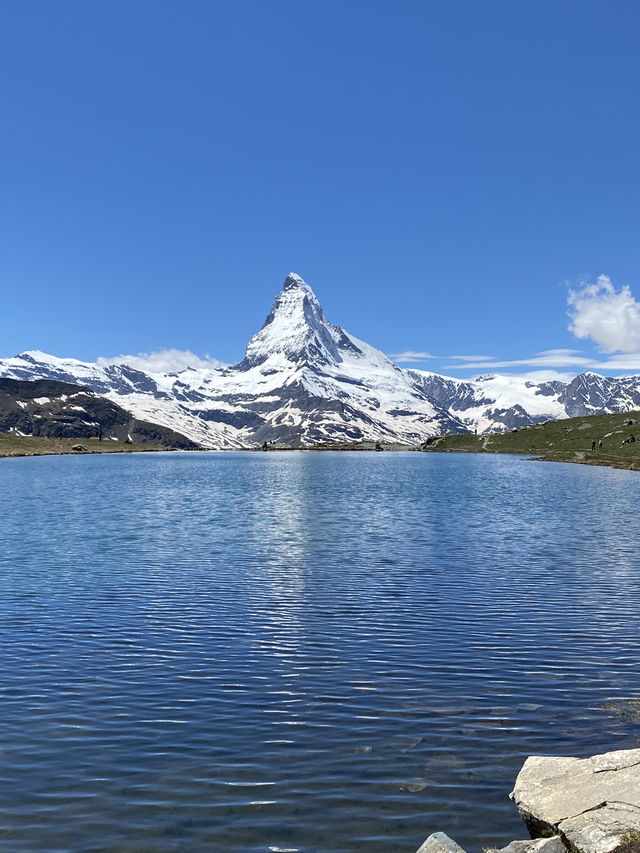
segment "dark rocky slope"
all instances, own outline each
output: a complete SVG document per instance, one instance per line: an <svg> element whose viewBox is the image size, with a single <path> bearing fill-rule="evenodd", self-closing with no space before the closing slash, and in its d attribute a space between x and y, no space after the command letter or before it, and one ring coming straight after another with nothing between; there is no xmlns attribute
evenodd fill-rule
<svg viewBox="0 0 640 853"><path fill-rule="evenodd" d="M135 443L150 443L191 450L199 446L195 442L175 431L159 425L137 419L117 404L81 386L47 379L28 381L0 377L0 432L11 432L18 435L48 437L83 438L102 435L103 440L131 441Z"/></svg>

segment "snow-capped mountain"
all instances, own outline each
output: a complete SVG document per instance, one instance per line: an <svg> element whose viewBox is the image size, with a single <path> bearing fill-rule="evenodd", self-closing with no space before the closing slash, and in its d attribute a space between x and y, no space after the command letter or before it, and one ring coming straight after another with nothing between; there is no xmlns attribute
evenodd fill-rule
<svg viewBox="0 0 640 853"><path fill-rule="evenodd" d="M116 402L138 419L157 424L177 432L206 448L252 448L266 441L304 447L323 441L379 440L415 444L432 435L454 432L502 430L550 419L640 408L640 376L611 379L586 372L569 383L555 382L535 383L522 377L488 375L470 382L398 367L381 352L328 322L311 287L293 272L286 279L260 331L248 343L244 359L236 366L189 368L176 373L147 373L125 364L101 365L54 357L34 350L0 361L0 376L22 379L52 379L81 385Z"/></svg>

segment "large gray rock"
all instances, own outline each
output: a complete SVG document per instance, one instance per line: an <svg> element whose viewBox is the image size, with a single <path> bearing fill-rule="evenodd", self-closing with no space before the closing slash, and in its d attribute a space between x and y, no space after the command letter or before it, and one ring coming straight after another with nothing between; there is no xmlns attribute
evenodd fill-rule
<svg viewBox="0 0 640 853"><path fill-rule="evenodd" d="M485 851L485 853L568 853L562 841L558 836L549 838L540 838L531 840L513 841L505 847L498 850L492 848Z"/></svg>
<svg viewBox="0 0 640 853"><path fill-rule="evenodd" d="M560 837L555 837L530 840L514 841L502 849L488 848L483 853L568 853ZM447 835L442 832L436 832L429 836L416 853L464 853L461 847Z"/></svg>
<svg viewBox="0 0 640 853"><path fill-rule="evenodd" d="M511 796L532 837L559 834L567 846L583 853L612 853L620 848L621 852L630 853L640 838L640 749L611 752L585 759L534 756L527 759L518 777Z"/></svg>
<svg viewBox="0 0 640 853"><path fill-rule="evenodd" d="M420 847L417 853L466 853L459 845L443 832L437 832L430 835Z"/></svg>

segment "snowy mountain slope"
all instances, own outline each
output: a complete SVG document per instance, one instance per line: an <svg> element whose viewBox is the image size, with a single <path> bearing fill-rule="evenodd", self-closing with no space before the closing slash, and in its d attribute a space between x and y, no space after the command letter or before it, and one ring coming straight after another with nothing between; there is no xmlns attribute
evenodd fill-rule
<svg viewBox="0 0 640 853"><path fill-rule="evenodd" d="M126 364L100 365L58 358L34 350L0 361L0 375L20 379L49 379L80 384L118 403L135 417L172 429L207 448L255 447L266 441L302 447L322 441L357 441L363 439L417 443L431 435L450 432L502 430L536 422L576 415L640 408L640 376L611 379L584 373L569 383L555 382L534 383L525 377L488 375L473 381L453 379L422 371L401 369L378 350L328 322L312 289L297 274L289 274L261 329L249 341L244 359L236 366L191 368L175 373L145 373Z"/></svg>
<svg viewBox="0 0 640 853"><path fill-rule="evenodd" d="M414 376L418 385L428 396L447 408L452 414L462 420L468 428L483 432L508 429L532 423L569 416L559 398L566 386L560 382L533 383L528 377L490 374L479 377L472 381L454 379L420 371L408 371Z"/></svg>
<svg viewBox="0 0 640 853"><path fill-rule="evenodd" d="M60 437L83 438L88 434L103 435L105 439L158 444L190 450L194 445L190 440L170 429L136 418L114 402L83 387L50 379L32 380L21 380L10 378L0 378L0 432L56 438Z"/></svg>
<svg viewBox="0 0 640 853"><path fill-rule="evenodd" d="M101 395L116 402L137 418L174 430L199 445L206 447L243 447L242 442L237 441L224 423L208 422L194 416L189 404L189 384L179 379L182 374L190 374L190 370L175 374L148 374L131 368L125 364L104 366L83 362L70 358L59 358L37 351L29 351L8 359L0 360L0 375L18 379L50 379L84 386ZM215 369L206 372L215 373Z"/></svg>

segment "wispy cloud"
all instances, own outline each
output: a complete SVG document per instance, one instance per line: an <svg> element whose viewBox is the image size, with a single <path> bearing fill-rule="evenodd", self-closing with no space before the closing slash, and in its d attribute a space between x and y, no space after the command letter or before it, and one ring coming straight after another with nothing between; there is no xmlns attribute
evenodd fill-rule
<svg viewBox="0 0 640 853"><path fill-rule="evenodd" d="M492 356L482 355L450 355L445 357L450 360L456 360L468 362L483 361L487 361L492 359Z"/></svg>
<svg viewBox="0 0 640 853"><path fill-rule="evenodd" d="M577 338L593 340L603 352L609 353L616 352L636 353L640 348L640 304L634 298L629 286L625 285L617 292L608 276L600 275L595 283L582 283L576 288L570 288L568 296L568 312L571 321L568 328Z"/></svg>
<svg viewBox="0 0 640 853"><path fill-rule="evenodd" d="M407 350L400 353L390 354L389 358L398 363L409 363L437 358L435 356L427 352L414 351L410 350Z"/></svg>
<svg viewBox="0 0 640 853"><path fill-rule="evenodd" d="M136 355L119 355L111 357L101 357L97 359L97 363L104 366L114 364L125 364L135 369L151 373L173 373L189 368L216 368L225 366L222 362L208 355L203 358L196 355L188 350L167 349L149 353L140 353Z"/></svg>
<svg viewBox="0 0 640 853"><path fill-rule="evenodd" d="M640 371L640 351L633 353L626 353L614 356L603 361L594 361L591 367L597 370L617 370Z"/></svg>
<svg viewBox="0 0 640 853"><path fill-rule="evenodd" d="M533 368L539 370L550 370L566 368L571 368L577 371L590 370L603 372L612 371L626 371L635 372L640 371L640 352L619 354L605 359L593 358L570 349L554 349L535 354L528 358L509 360L494 358L489 358L482 360L470 359L462 363L452 363L442 366L446 370L491 370L521 368Z"/></svg>
<svg viewBox="0 0 640 853"><path fill-rule="evenodd" d="M445 369L487 369L521 367L548 368L574 367L579 368L591 366L593 360L572 349L553 349L536 353L530 357L521 359L503 360L494 357L458 356L449 357L463 363L446 364Z"/></svg>

